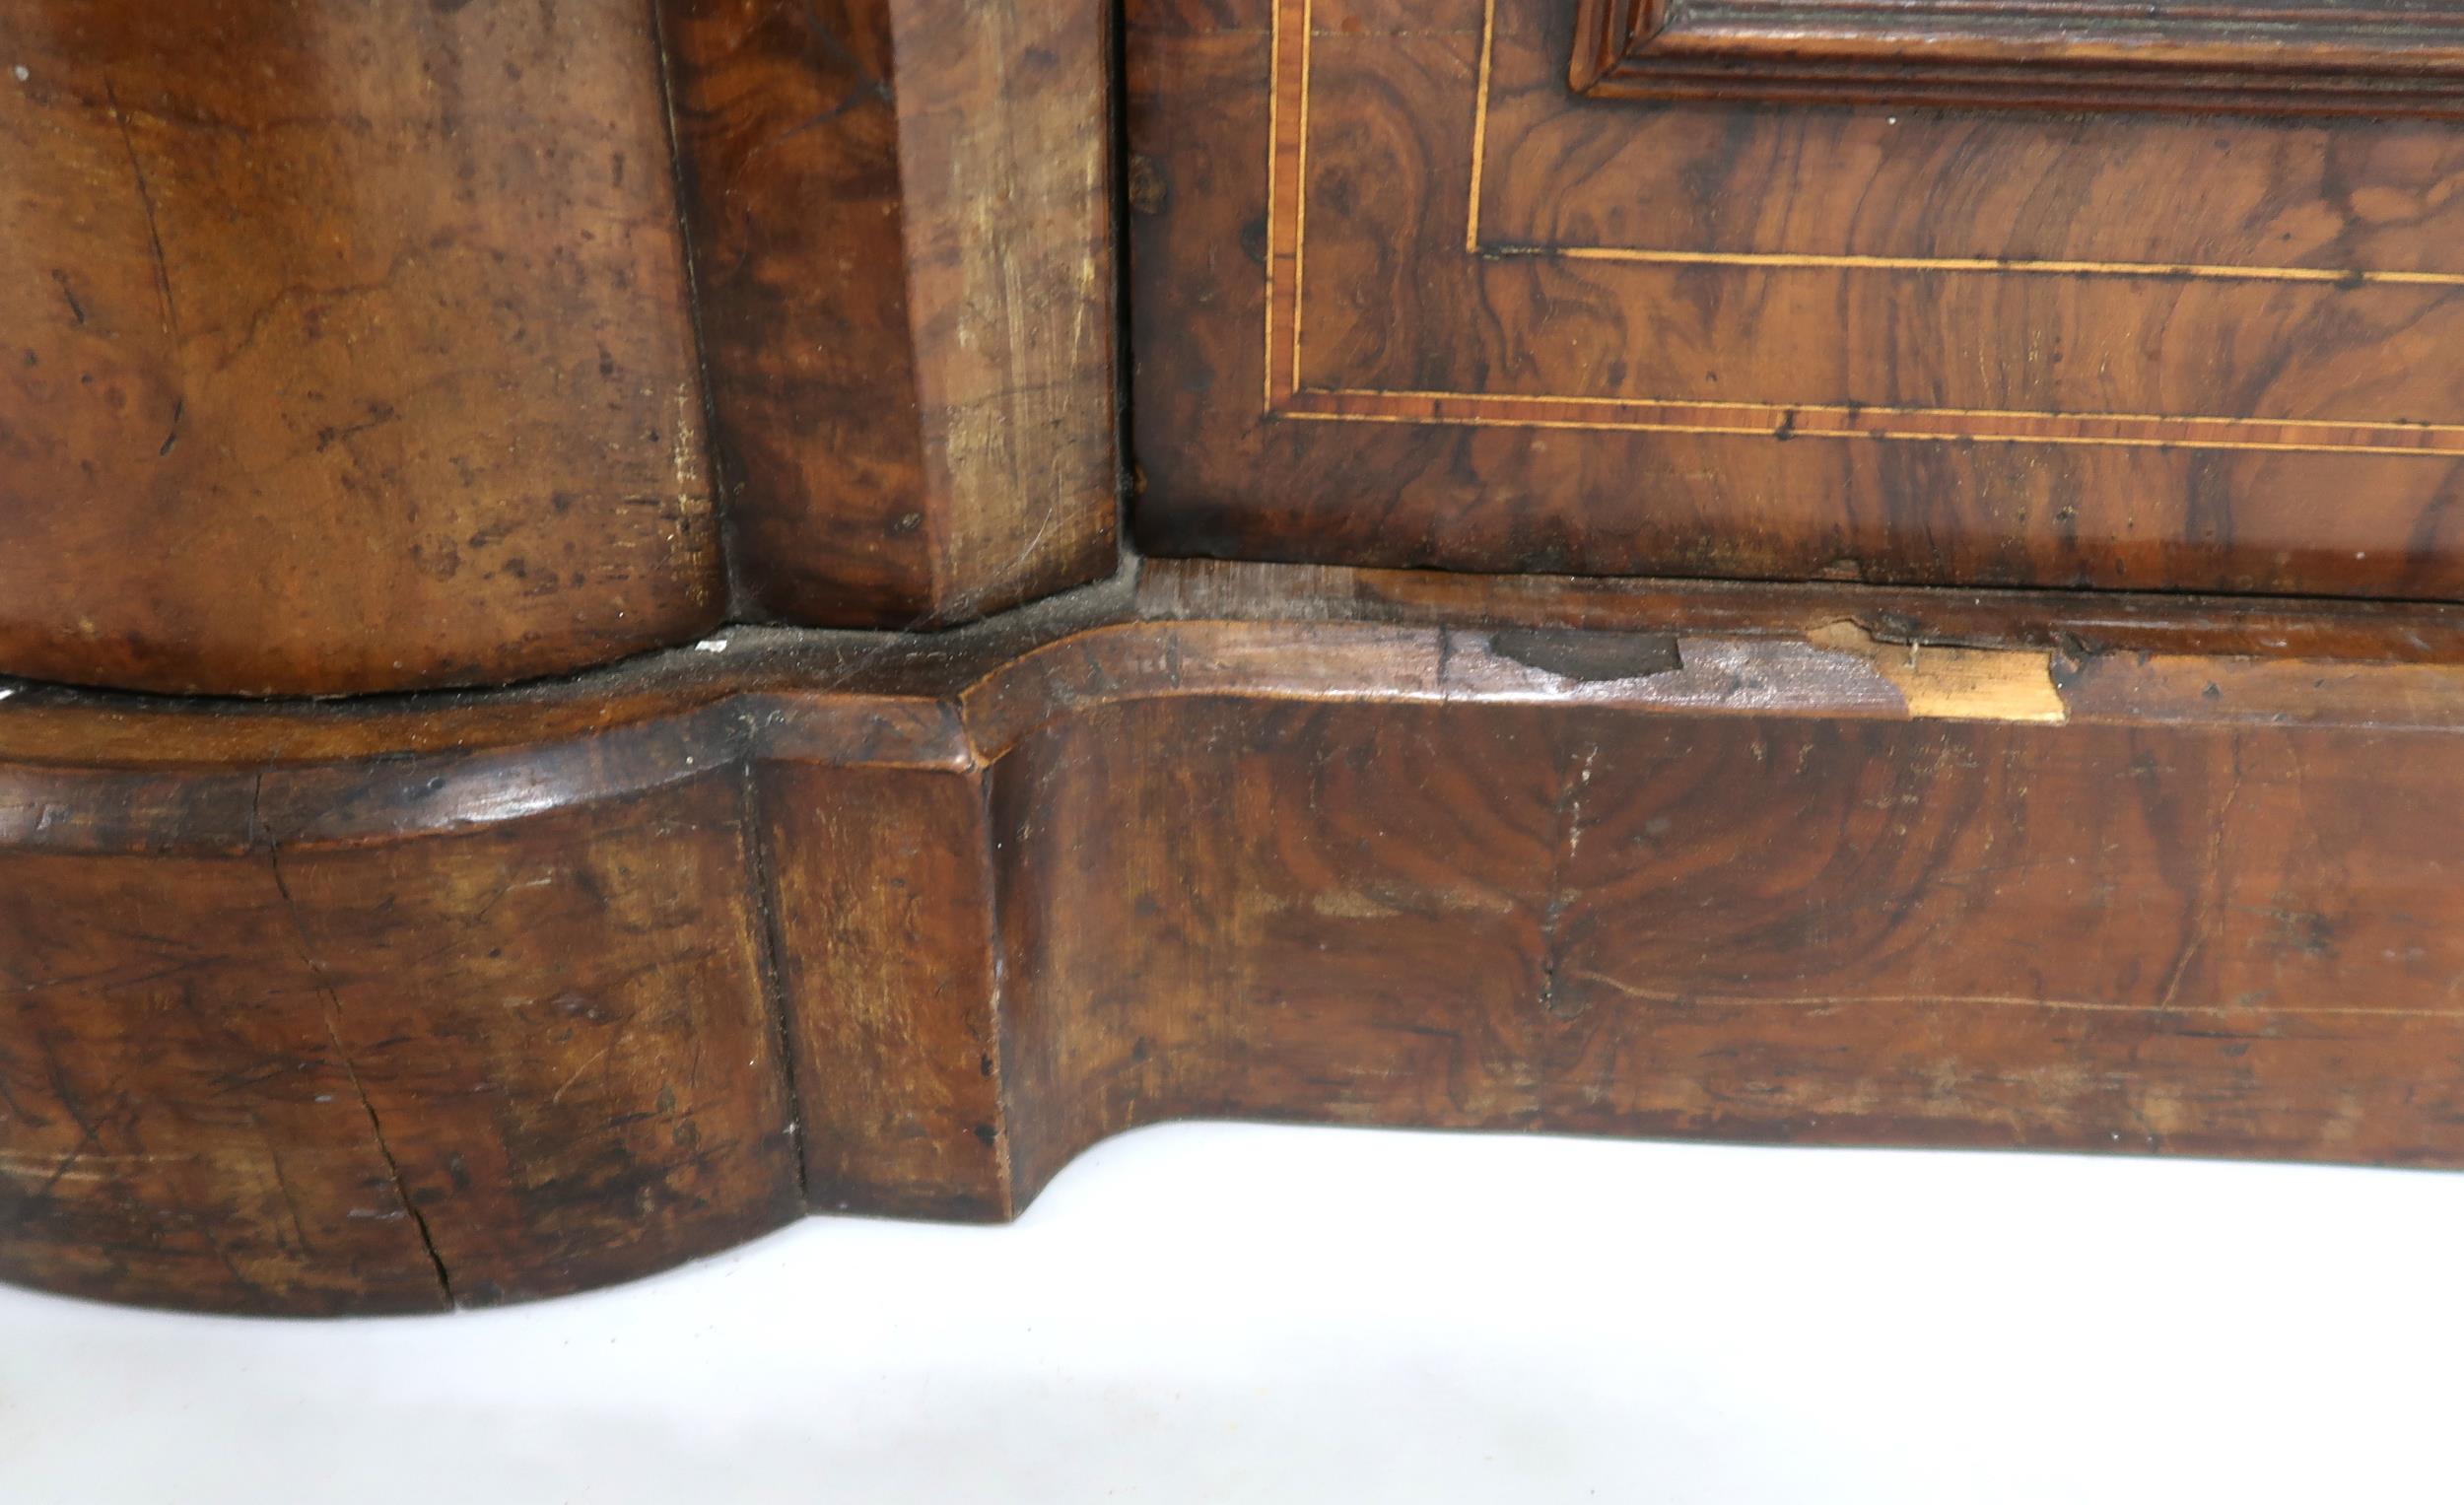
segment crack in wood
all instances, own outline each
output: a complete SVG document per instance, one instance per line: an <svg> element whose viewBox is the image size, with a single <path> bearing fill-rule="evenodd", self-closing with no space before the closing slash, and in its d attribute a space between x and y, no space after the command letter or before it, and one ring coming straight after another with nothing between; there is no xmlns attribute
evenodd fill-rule
<svg viewBox="0 0 2464 1505"><path fill-rule="evenodd" d="M280 845L261 825L263 775L259 774L252 798L251 823L262 835L269 871L283 906L298 955L324 1003L324 1024L339 1065L350 1084L369 1123L373 1143L388 1174L395 1197L412 1223L429 1262L445 1307L459 1307L448 1265L443 1256L427 1214L411 1193L408 1181L340 1030L342 1004L325 966L313 952L303 915L283 867Z"/></svg>
<svg viewBox="0 0 2464 1505"><path fill-rule="evenodd" d="M777 879L759 787L759 763L748 755L739 765L738 807L757 933L754 938L760 982L773 1031L791 1151L799 1205L811 1206L810 1158L806 1147L792 1009L787 987L787 945L778 904Z"/></svg>

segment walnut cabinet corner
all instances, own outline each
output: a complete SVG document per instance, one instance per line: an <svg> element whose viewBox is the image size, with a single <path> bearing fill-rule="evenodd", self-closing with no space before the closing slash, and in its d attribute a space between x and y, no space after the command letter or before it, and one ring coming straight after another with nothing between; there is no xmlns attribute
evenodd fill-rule
<svg viewBox="0 0 2464 1505"><path fill-rule="evenodd" d="M996 1220L1103 1135L1188 1115L1815 1143L2031 1147L2464 1167L2464 4L1615 0L17 0L0 19L0 1278L104 1299L258 1314L421 1311L554 1295L653 1271L817 1210Z"/></svg>

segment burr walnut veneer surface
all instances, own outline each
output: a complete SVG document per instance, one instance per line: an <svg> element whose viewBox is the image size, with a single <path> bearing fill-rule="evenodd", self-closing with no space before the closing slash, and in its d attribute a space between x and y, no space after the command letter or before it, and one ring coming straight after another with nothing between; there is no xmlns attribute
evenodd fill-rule
<svg viewBox="0 0 2464 1505"><path fill-rule="evenodd" d="M2452 597L2464 576L2450 510L2464 453L2463 143L2448 95L2457 66L2453 8L2408 10L2392 55L2418 89L2320 116L2163 94L2205 25L2308 79L2349 79L2357 64L2316 27L2363 7L2307 7L2312 33L2156 7L2119 22L2100 6L1728 6L1694 50L1735 69L1672 90L1650 69L1576 92L1603 8L1562 0L1135 0L1128 32L1140 537L1155 552L1448 568ZM2010 77L2049 87L1953 108L1928 86L1933 61L1991 42ZM2144 88L2073 97L2059 80L2104 26L2129 27ZM1808 48L1848 51L1880 64L1856 89L1771 92L1766 80ZM1796 12L1881 17L1879 34L1807 39ZM1677 0L1636 59L1658 59L1707 7Z"/></svg>

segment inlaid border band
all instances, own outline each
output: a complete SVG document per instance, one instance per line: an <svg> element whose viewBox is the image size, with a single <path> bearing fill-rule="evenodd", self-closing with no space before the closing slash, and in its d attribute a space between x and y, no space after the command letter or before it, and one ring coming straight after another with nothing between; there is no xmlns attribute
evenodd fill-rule
<svg viewBox="0 0 2464 1505"><path fill-rule="evenodd" d="M1634 398L1306 386L1302 376L1310 96L1315 0L1271 0L1265 414L1306 421L1795 438L2420 456L2450 460L2464 455L2464 424L2045 411L1844 403L1788 403L1683 398ZM1482 244L1479 221L1495 48L1497 0L1484 0L1466 238L1466 254L1762 269L2259 280L2348 287L2376 284L2464 288L2464 275L2331 269L1651 250L1601 246L1522 246Z"/></svg>

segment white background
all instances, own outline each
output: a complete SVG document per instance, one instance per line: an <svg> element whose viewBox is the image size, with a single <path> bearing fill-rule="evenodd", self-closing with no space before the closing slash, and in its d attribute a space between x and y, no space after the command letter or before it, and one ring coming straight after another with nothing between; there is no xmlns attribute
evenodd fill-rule
<svg viewBox="0 0 2464 1505"><path fill-rule="evenodd" d="M2425 1174L2054 1157L1750 1149L1182 1125L1116 1139L1072 1166L1018 1226L993 1230L817 1219L731 1256L610 1292L490 1314L314 1325L140 1314L0 1290L0 1499L11 1505L308 1501L471 1505L567 1501L2385 1501L2458 1498L2464 1178Z"/></svg>

